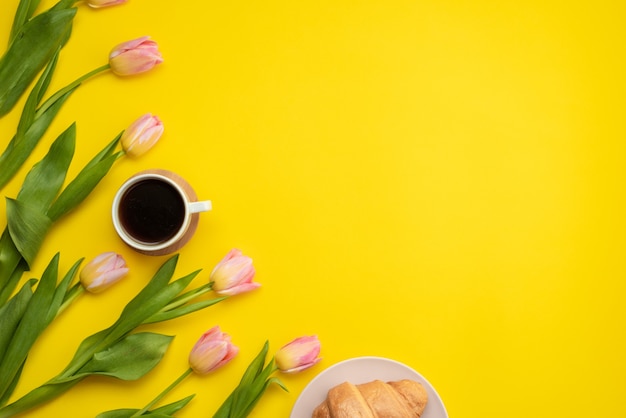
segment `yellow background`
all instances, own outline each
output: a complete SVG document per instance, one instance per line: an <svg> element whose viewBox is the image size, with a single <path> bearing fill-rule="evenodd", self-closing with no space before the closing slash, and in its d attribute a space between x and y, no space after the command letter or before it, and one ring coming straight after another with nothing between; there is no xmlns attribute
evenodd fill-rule
<svg viewBox="0 0 626 418"><path fill-rule="evenodd" d="M413 1L347 0L232 2L133 0L122 6L95 11L80 5L71 40L63 52L51 92L106 61L111 46L147 34L159 43L165 62L149 74L123 79L107 73L84 83L64 107L49 133L3 194L14 197L28 168L44 154L53 138L75 120L79 137L72 175L100 148L140 115L150 111L161 117L167 130L159 144L141 159L121 159L81 208L54 226L29 277L38 277L54 253L60 251L63 272L81 256L89 259L106 250L124 255L132 271L126 280L102 295L83 297L49 328L33 349L16 394L23 394L60 371L84 337L111 324L127 301L147 282L166 257L141 256L124 247L110 223L110 204L117 187L135 172L149 168L167 168L187 178L200 197L213 200L214 211L202 215L196 236L181 250L177 277L202 267L193 285L205 283L213 266L234 246L253 258L261 288L193 315L149 328L177 336L162 363L142 380L133 383L91 378L29 416L89 417L108 409L142 406L186 368L188 352L202 332L218 323L241 349L240 356L211 376L191 376L166 399L171 402L192 393L197 395L180 417L211 417L266 339L272 352L299 335L317 334L322 342L323 362L304 373L281 377L290 393L271 387L252 417L287 417L299 393L314 376L337 361L366 354L402 361L422 374L438 389L451 417L486 417L625 416L624 297L626 288L625 153L625 3L621 1ZM5 45L17 0L4 0L0 17L0 45ZM0 122L2 150L14 132L23 102ZM42 9L55 3L43 0ZM0 220L5 223L3 200Z"/></svg>

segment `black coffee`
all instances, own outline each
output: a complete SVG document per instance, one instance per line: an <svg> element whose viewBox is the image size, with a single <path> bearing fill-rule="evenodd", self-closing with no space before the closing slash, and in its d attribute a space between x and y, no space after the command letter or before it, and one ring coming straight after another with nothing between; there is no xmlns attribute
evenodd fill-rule
<svg viewBox="0 0 626 418"><path fill-rule="evenodd" d="M146 179L138 182L130 187L121 197L119 207L119 219L126 232L135 239L144 243L157 244L168 240L175 236L183 224L185 213L185 204L180 194L172 185L157 179Z"/></svg>

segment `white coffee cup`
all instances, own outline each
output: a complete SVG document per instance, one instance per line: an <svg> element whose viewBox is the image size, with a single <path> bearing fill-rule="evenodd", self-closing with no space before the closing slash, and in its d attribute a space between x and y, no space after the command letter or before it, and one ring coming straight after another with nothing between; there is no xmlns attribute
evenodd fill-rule
<svg viewBox="0 0 626 418"><path fill-rule="evenodd" d="M115 195L112 206L112 214L113 224L117 233L126 244L140 253L151 255L162 255L171 253L179 249L187 243L197 228L199 213L212 210L211 200L198 201L195 193L189 184L180 176L170 171L158 169L139 172L123 183Z"/></svg>

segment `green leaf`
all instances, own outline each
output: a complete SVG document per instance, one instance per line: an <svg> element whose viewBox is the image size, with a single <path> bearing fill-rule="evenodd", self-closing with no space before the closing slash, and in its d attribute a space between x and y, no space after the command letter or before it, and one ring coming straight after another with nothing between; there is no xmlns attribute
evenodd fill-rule
<svg viewBox="0 0 626 418"><path fill-rule="evenodd" d="M181 306L187 302L199 296L212 290L213 282L208 282L203 285L188 291L182 293L172 300L166 309L170 307L177 307ZM189 274L196 276L202 270L200 269Z"/></svg>
<svg viewBox="0 0 626 418"><path fill-rule="evenodd" d="M130 335L103 351L94 354L93 358L74 375L71 379L81 378L87 375L104 375L124 380L135 380L140 378L150 371L159 363L174 337L155 333L145 332Z"/></svg>
<svg viewBox="0 0 626 418"><path fill-rule="evenodd" d="M178 255L174 255L164 263L150 281L126 306L115 323L108 328L100 331L84 339L79 346L72 360L60 375L65 376L70 376L90 360L94 352L98 352L116 342L143 322L147 318L162 308L168 302L163 302L159 297L167 287L176 267Z"/></svg>
<svg viewBox="0 0 626 418"><path fill-rule="evenodd" d="M119 410L114 410L102 413L96 416L96 418L132 418L133 414L139 411L139 409L117 409ZM172 418L172 415L162 414L147 411L140 416L148 416L152 418Z"/></svg>
<svg viewBox="0 0 626 418"><path fill-rule="evenodd" d="M83 379L78 379L73 381L54 384L45 384L38 387L9 405L0 408L0 417L11 417L25 412L31 409L36 405L40 405L53 399L61 395L70 389Z"/></svg>
<svg viewBox="0 0 626 418"><path fill-rule="evenodd" d="M269 378L270 374L275 371L273 361L273 359L266 367L263 372L255 380L253 384L246 393L245 401L238 408L234 408L238 417L247 417L251 412L262 397L269 385L276 382L283 390L287 390L286 388L278 378Z"/></svg>
<svg viewBox="0 0 626 418"><path fill-rule="evenodd" d="M37 281L32 279L25 283L20 291L5 305L0 310L0 318L3 318L0 335L0 366L4 372L0 375L0 405L4 404L9 398L18 382L22 369L32 345L41 333L54 318L58 310L68 284L76 273L79 262L77 262L73 268L68 272L55 292L52 300L46 305L48 297L46 293L52 291L51 286L57 278L51 275L38 286L34 298L31 288ZM13 382L6 381L14 371L12 369L20 358L24 358L21 365L13 377ZM10 345L8 367L4 367L6 349ZM20 336L25 333L29 336L26 341ZM48 311L46 317L42 316L47 305ZM9 341L4 343L5 337ZM55 262L54 257L51 263ZM15 311L16 307L20 311Z"/></svg>
<svg viewBox="0 0 626 418"><path fill-rule="evenodd" d="M93 190L109 171L115 161L123 155L122 151L108 156L94 163L94 159L69 183L49 209L47 213L50 218L55 221L73 209L83 201ZM104 150L99 153L96 158L111 150L112 145L117 143L119 136L114 141L106 146Z"/></svg>
<svg viewBox="0 0 626 418"><path fill-rule="evenodd" d="M66 39L66 34L76 13L75 7L70 9L50 10L34 17L23 25L15 35L6 52L0 60L0 118L9 112L36 76L52 58Z"/></svg>
<svg viewBox="0 0 626 418"><path fill-rule="evenodd" d="M266 341L261 350L249 365L243 375L237 387L235 388L213 416L215 418L243 417L246 415L239 415L245 408L245 400L249 397L247 394L254 383L256 378L262 373L270 343Z"/></svg>
<svg viewBox="0 0 626 418"><path fill-rule="evenodd" d="M52 8L52 10L56 10L65 9L72 7L76 2L76 0L59 0Z"/></svg>
<svg viewBox="0 0 626 418"><path fill-rule="evenodd" d="M180 400L163 406L155 409L150 412L153 413L169 415L173 415L174 414L183 408L193 399L195 395L191 395L187 397Z"/></svg>
<svg viewBox="0 0 626 418"><path fill-rule="evenodd" d="M23 315L30 299L33 293L31 288L36 280L33 279L24 284L18 293L17 293L5 304L0 309L0 318L3 318L0 322L0 364L4 357L6 350ZM0 381L4 380L5 376L4 374L0 374Z"/></svg>
<svg viewBox="0 0 626 418"><path fill-rule="evenodd" d="M140 416L149 416L153 418L173 417L175 413L187 405L195 395L191 395L183 399L144 413ZM133 409L126 408L128 409L117 409L101 413L95 418L130 418L132 415L141 410L137 408Z"/></svg>
<svg viewBox="0 0 626 418"><path fill-rule="evenodd" d="M248 367L241 379L240 384L241 387L246 387L251 386L256 378L263 370L265 362L269 347L269 343L270 342L266 341L263 346L261 350L253 360Z"/></svg>
<svg viewBox="0 0 626 418"><path fill-rule="evenodd" d="M112 410L101 413L96 416L96 418L130 418L132 417L134 413L138 412L140 409L138 408L134 409L130 409L126 408L128 409L120 409Z"/></svg>
<svg viewBox="0 0 626 418"><path fill-rule="evenodd" d="M38 115L25 133L21 136L16 134L0 157L0 189L5 186L23 164L36 146L41 138L64 103L75 89L75 87L59 97L48 107L41 113L37 112Z"/></svg>
<svg viewBox="0 0 626 418"><path fill-rule="evenodd" d="M198 302L191 304L186 305L167 311L163 312L159 312L153 315L143 322L143 324L149 324L154 323L161 322L173 319L192 313L196 311L204 309L227 299L225 295L224 297Z"/></svg>
<svg viewBox="0 0 626 418"><path fill-rule="evenodd" d="M57 51L45 68L34 87L31 90L23 109L18 126L16 135L18 138L23 137L25 133L32 124L36 117L38 106L50 83L57 63L58 62L59 52Z"/></svg>
<svg viewBox="0 0 626 418"><path fill-rule="evenodd" d="M38 210L31 207L17 200L6 198L7 222L10 236L15 246L30 268L52 223L49 218Z"/></svg>
<svg viewBox="0 0 626 418"><path fill-rule="evenodd" d="M142 324L145 320L160 310L165 306L189 284L194 276L187 276L168 284L175 270L176 265L178 258L178 254L169 259L162 265L148 285L126 306L115 325L122 330L129 330L127 332Z"/></svg>
<svg viewBox="0 0 626 418"><path fill-rule="evenodd" d="M28 270L28 266L17 249L15 247L11 239L7 228L0 239L0 270L0 305L3 305L11 297L21 278L24 272Z"/></svg>
<svg viewBox="0 0 626 418"><path fill-rule="evenodd" d="M95 155L83 169L82 171L86 171L90 169L98 163L102 161L111 155L112 155L114 150L119 142L123 132L121 132L108 144L97 154Z"/></svg>
<svg viewBox="0 0 626 418"><path fill-rule="evenodd" d="M23 369L25 362L24 360L20 366L17 372L8 386L6 392L0 396L0 408L6 404L10 398L14 391L20 379Z"/></svg>
<svg viewBox="0 0 626 418"><path fill-rule="evenodd" d="M56 196L65 178L67 170L73 156L75 144L75 125L73 124L54 141L45 157L30 170L17 197L17 202L27 202L13 205L7 204L7 220L11 243L7 241L8 236L3 235L0 241L0 286L3 298L8 297L6 292L15 287L16 282L7 287L9 277L20 279L14 272L18 265L20 257L26 261L26 271L30 267L43 241L52 221L45 216L45 211ZM2 154L11 156L17 148L12 148L8 154ZM7 173L18 166L13 166L1 173ZM20 256L15 255L16 249Z"/></svg>
<svg viewBox="0 0 626 418"><path fill-rule="evenodd" d="M67 171L74 155L76 136L76 127L74 122L54 141L45 157L36 164L32 168L27 175L17 196L17 200L28 203L30 207L40 209L42 213L45 213L51 203L56 197L65 179Z"/></svg>
<svg viewBox="0 0 626 418"><path fill-rule="evenodd" d="M78 269L84 258L81 258L74 264L59 283L56 288L53 298L50 304L50 308L47 315L46 320L46 325L49 325L56 317L60 308L66 297L69 286L72 282L78 271Z"/></svg>
<svg viewBox="0 0 626 418"><path fill-rule="evenodd" d="M16 11L10 35L10 41L14 38L24 24L30 19L41 0L21 0Z"/></svg>
<svg viewBox="0 0 626 418"><path fill-rule="evenodd" d="M48 265L39 282L35 291L30 299L28 304L8 346L5 354L0 365L3 377L0 381L0 394L4 395L18 370L26 359L32 346L40 334L46 328L47 322L48 310L50 309L58 276L58 268L59 254L57 253Z"/></svg>
<svg viewBox="0 0 626 418"><path fill-rule="evenodd" d="M119 320L114 326L113 332L107 337L108 341L113 341L131 331L138 326L144 323L145 320L160 310L170 302L172 298L182 291L192 279L188 277L184 277L171 283L158 294L148 301L145 301L143 305L140 309L133 311L126 311L126 314L122 313Z"/></svg>
<svg viewBox="0 0 626 418"><path fill-rule="evenodd" d="M87 337L82 341L68 366L64 370L61 374L64 375L71 375L68 371L73 368L79 369L81 366L89 360L95 351L95 347L102 343L102 342L111 331L112 326L108 328L99 331ZM78 364L78 368L74 366Z"/></svg>

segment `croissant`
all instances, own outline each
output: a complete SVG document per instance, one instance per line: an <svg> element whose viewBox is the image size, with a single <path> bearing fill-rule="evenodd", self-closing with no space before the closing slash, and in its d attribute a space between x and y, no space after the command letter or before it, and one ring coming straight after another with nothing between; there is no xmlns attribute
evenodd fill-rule
<svg viewBox="0 0 626 418"><path fill-rule="evenodd" d="M349 382L342 383L330 389L325 400L313 412L312 418L420 418L426 406L428 398L425 388L418 382L410 380L405 380L386 382L375 380L367 383L355 385Z"/></svg>

